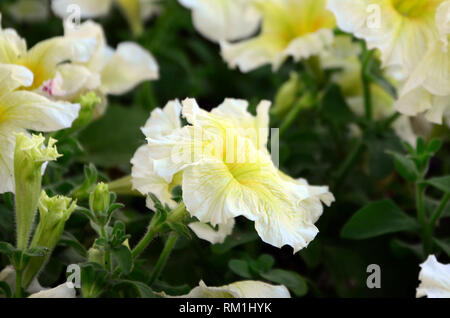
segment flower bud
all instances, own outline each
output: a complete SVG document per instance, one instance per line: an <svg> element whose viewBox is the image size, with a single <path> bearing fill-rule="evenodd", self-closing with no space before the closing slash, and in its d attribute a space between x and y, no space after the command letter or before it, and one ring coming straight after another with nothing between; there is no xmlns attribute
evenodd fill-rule
<svg viewBox="0 0 450 318"><path fill-rule="evenodd" d="M88 261L91 262L97 263L103 266L104 266L104 253L99 248L95 247L91 247L88 251Z"/></svg>
<svg viewBox="0 0 450 318"><path fill-rule="evenodd" d="M29 248L42 247L47 248L50 252L45 257L35 257L31 258L24 271L23 275L24 286L26 286L40 270L42 266L50 256L52 250L53 250L60 239L66 222L74 211L76 207L76 201L74 201L70 198L58 195L53 197L48 196L44 190L42 192L38 202L40 219Z"/></svg>
<svg viewBox="0 0 450 318"><path fill-rule="evenodd" d="M50 138L46 148L44 144L45 139L41 134L29 136L23 133L16 134L16 141L14 157L14 169L15 191L17 226L17 247L22 250L26 250L31 232L32 227L40 193L42 177L42 166L47 161L55 160L61 156L54 145L57 140Z"/></svg>
<svg viewBox="0 0 450 318"><path fill-rule="evenodd" d="M71 128L68 129L71 131L77 131L83 128L89 124L93 117L95 106L101 103L101 98L97 96L94 92L90 92L78 98L76 102L80 104L80 110L78 118L74 121Z"/></svg>
<svg viewBox="0 0 450 318"><path fill-rule="evenodd" d="M278 91L275 98L274 106L271 111L275 115L280 116L284 114L288 111L290 107L292 107L297 98L300 94L302 85L299 81L298 74L296 73L291 73L289 80L282 85Z"/></svg>
<svg viewBox="0 0 450 318"><path fill-rule="evenodd" d="M92 210L97 217L102 216L103 216L108 209L110 204L110 195L108 187L108 185L102 182L99 182L94 190L95 191L91 192L89 201L91 210Z"/></svg>

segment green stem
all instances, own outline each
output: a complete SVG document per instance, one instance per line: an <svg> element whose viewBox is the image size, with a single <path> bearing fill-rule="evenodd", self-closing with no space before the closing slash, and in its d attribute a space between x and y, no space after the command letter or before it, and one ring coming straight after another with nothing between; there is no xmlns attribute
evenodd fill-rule
<svg viewBox="0 0 450 318"><path fill-rule="evenodd" d="M174 232L172 232L169 237L161 254L159 258L151 275L149 282L149 286L152 286L155 281L157 280L161 273L167 261L168 257L169 257L178 238L178 234Z"/></svg>
<svg viewBox="0 0 450 318"><path fill-rule="evenodd" d="M374 52L373 50L368 51L366 47L365 43L363 43L363 63L362 67L361 74L363 85L364 98L365 114L367 121L372 121L372 96L370 87L371 83L371 79L369 74L370 66L371 68L372 59Z"/></svg>
<svg viewBox="0 0 450 318"><path fill-rule="evenodd" d="M429 255L431 251L432 247L432 242L430 229L427 222L423 201L424 188L420 179L416 184L416 202L417 218L422 229L423 233L423 246L425 255Z"/></svg>
<svg viewBox="0 0 450 318"><path fill-rule="evenodd" d="M126 176L108 183L108 187L109 191L114 192L118 195L126 195L143 196L139 192L133 189L132 182L132 177L130 176Z"/></svg>
<svg viewBox="0 0 450 318"><path fill-rule="evenodd" d="M146 248L154 238L163 228L164 223L155 223L155 218L153 218L149 225L146 233L139 243L135 247L132 251L133 258L137 258ZM168 215L166 221L172 222L176 222L181 220L186 214L186 208L183 202L181 204L171 211Z"/></svg>
<svg viewBox="0 0 450 318"><path fill-rule="evenodd" d="M16 280L15 293L15 297L17 298L21 298L22 296L22 269L16 269Z"/></svg>
<svg viewBox="0 0 450 318"><path fill-rule="evenodd" d="M105 269L110 272L112 271L112 263L111 254L108 247L104 249L104 259ZM101 233L103 238L108 241L108 236L104 225L101 229Z"/></svg>
<svg viewBox="0 0 450 318"><path fill-rule="evenodd" d="M439 205L435 210L432 215L429 225L431 230L431 234L434 230L435 226L437 222L440 218L446 206L450 199L450 193L446 193L441 201Z"/></svg>
<svg viewBox="0 0 450 318"><path fill-rule="evenodd" d="M382 122L381 127L383 130L391 126L391 124L395 122L401 115L400 113L396 112Z"/></svg>
<svg viewBox="0 0 450 318"><path fill-rule="evenodd" d="M319 86L323 86L323 85L325 81L325 75L322 67L321 66L320 60L318 56L313 56L305 60L305 65L306 67L316 80Z"/></svg>
<svg viewBox="0 0 450 318"><path fill-rule="evenodd" d="M363 139L362 137L358 139L358 140L351 151L338 170L337 169L335 187L339 186L342 181L347 175L352 167L354 166L356 161L364 149L364 144Z"/></svg>
<svg viewBox="0 0 450 318"><path fill-rule="evenodd" d="M283 121L280 126L279 132L279 136L278 137L282 135L293 123L297 118L301 110L308 107L312 105L314 101L312 95L308 93L304 94L306 95L303 95L285 117Z"/></svg>
<svg viewBox="0 0 450 318"><path fill-rule="evenodd" d="M419 182L416 183L416 201L417 217L419 222L423 229L424 228L425 228L427 224L424 208L423 201L423 194L424 190L419 181Z"/></svg>

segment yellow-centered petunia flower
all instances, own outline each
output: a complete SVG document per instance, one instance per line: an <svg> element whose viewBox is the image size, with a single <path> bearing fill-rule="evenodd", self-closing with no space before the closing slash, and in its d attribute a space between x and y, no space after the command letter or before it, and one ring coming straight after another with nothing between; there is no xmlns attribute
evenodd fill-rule
<svg viewBox="0 0 450 318"><path fill-rule="evenodd" d="M381 58L384 66L393 66L401 68L406 74L411 71L422 57L428 47L437 36L437 30L434 21L437 7L446 0L328 0L328 8L335 14L338 26L342 30L353 34L357 37L365 40L369 49L378 48L381 53Z"/></svg>
<svg viewBox="0 0 450 318"><path fill-rule="evenodd" d="M335 25L334 15L326 9L326 0L251 0L262 16L261 33L256 37L236 43L221 42L221 51L223 57L232 68L238 67L243 72L247 72L266 64L271 64L273 69L277 70L287 57L291 56L296 61L316 55L331 44L333 40L333 29Z"/></svg>
<svg viewBox="0 0 450 318"><path fill-rule="evenodd" d="M397 109L403 113L414 116L421 113L425 113L426 118L430 121L441 125L443 117L450 117L450 49L449 45L450 35L450 1L448 0L440 5L436 11L435 18L436 27L439 36L432 42L428 46L419 62L415 67L400 91L400 97L396 104Z"/></svg>
<svg viewBox="0 0 450 318"><path fill-rule="evenodd" d="M59 67L69 62L87 62L91 56L96 46L96 42L95 38L72 39L65 37L56 37L38 43L30 49L27 48L26 41L18 35L16 31L12 29L0 29L0 64L12 64L24 66L29 69L33 74L33 82L25 88L28 90L39 90L44 93L46 93L51 90L52 82L57 73Z"/></svg>
<svg viewBox="0 0 450 318"><path fill-rule="evenodd" d="M34 131L53 131L65 128L70 127L73 121L77 118L80 106L76 104L52 101L41 95L24 89L31 86L33 82L33 73L24 66L0 64L0 193L9 192L14 192L14 152L16 141L16 133L26 133L27 128Z"/></svg>
<svg viewBox="0 0 450 318"><path fill-rule="evenodd" d="M172 179L170 183L160 176L155 171L155 161L152 157L148 145L142 145L136 152L131 161L132 167L132 187L144 195L154 194L162 203L173 209L177 204L172 198L172 190L177 186L181 186L182 177L182 173L177 173ZM180 118L182 106L178 100L174 100L167 103L163 109L157 108L153 110L145 125L141 130L146 136L155 138L159 136L165 136L182 127ZM210 225L199 222L193 222L188 225L194 233L200 238L208 241L213 244L223 242L227 236L231 234L234 226L234 221L232 218L228 223L219 225L217 230L213 229ZM148 196L147 201L147 208L154 210L154 203Z"/></svg>
<svg viewBox="0 0 450 318"><path fill-rule="evenodd" d="M268 135L268 119L269 103L265 100L258 105L256 118L247 112L248 103L242 100L226 99L223 104L209 112L200 109L195 100L187 99L182 102L183 107L182 112L189 124L164 136L148 136L148 152L154 161L154 171L168 182L172 182L173 176L182 172L182 183L183 201L189 213L204 223L209 223L213 226L226 224L232 219L241 215L255 222L255 228L263 241L278 247L289 245L293 247L295 252L307 246L319 231L314 224L322 213L323 208L322 203L330 204L334 199L327 187L310 187L305 180L295 180L280 172L273 163L266 147Z"/></svg>

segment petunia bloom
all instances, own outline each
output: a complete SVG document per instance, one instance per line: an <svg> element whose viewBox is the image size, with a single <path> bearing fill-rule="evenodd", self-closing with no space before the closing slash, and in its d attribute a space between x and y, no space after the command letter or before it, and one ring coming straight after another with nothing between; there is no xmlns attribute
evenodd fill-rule
<svg viewBox="0 0 450 318"><path fill-rule="evenodd" d="M361 47L359 43L352 41L351 37L344 35L337 35L331 48L320 55L322 64L325 69L339 69L332 76L332 81L336 82L340 87L348 105L355 114L361 116L365 113L363 85L361 79L361 64L359 58L361 51ZM370 88L372 99L372 115L375 120L381 120L387 118L395 113L395 99L385 90L375 83L371 83ZM392 123L392 128L400 138L414 146L417 139L417 135L414 129L411 120L407 115L402 115ZM388 77L392 85L396 87L399 86L397 82L394 78ZM428 123L422 119L425 125Z"/></svg>
<svg viewBox="0 0 450 318"><path fill-rule="evenodd" d="M254 34L258 30L261 17L259 13L249 0L179 0L180 3L192 11L192 16L193 24L198 32L211 41L218 42L222 40L231 41L238 40Z"/></svg>
<svg viewBox="0 0 450 318"><path fill-rule="evenodd" d="M202 281L200 281L199 286L191 290L187 295L179 296L179 298L291 298L290 294L287 288L282 285L275 286L270 284L258 281L240 281L228 285L217 287L209 287Z"/></svg>
<svg viewBox="0 0 450 318"><path fill-rule="evenodd" d="M426 261L421 265L421 270L419 274L420 285L417 289L417 297L421 297L426 296L429 298L450 298L450 264L445 265L438 262L434 255L430 255Z"/></svg>
<svg viewBox="0 0 450 318"><path fill-rule="evenodd" d="M37 90L44 94L48 93L48 87L53 85L53 81L59 68L69 62L78 62L82 63L86 62L91 58L96 46L96 42L95 38L87 37L80 39L70 39L66 37L56 37L38 43L28 50L26 41L18 35L16 31L12 29L0 29L0 64L12 64L24 66L29 69L33 74L33 80L30 84L26 86L26 90Z"/></svg>
<svg viewBox="0 0 450 318"><path fill-rule="evenodd" d="M333 40L333 30L335 23L333 14L326 9L326 0L253 0L254 5L260 12L262 16L261 32L258 36L236 43L230 43L226 41L221 41L221 50L223 58L231 68L237 67L243 72L248 72L266 64L271 64L273 70L277 70L284 61L290 56L296 61L316 55L329 46Z"/></svg>
<svg viewBox="0 0 450 318"><path fill-rule="evenodd" d="M268 113L270 104L266 101L261 102L257 108L258 116L254 117L246 110L248 103L242 100L226 99L223 104L209 112L200 109L195 100L187 99L182 102L183 107L182 112L189 124L164 136L148 136L148 152L154 161L154 171L168 182L172 182L174 176L182 172L182 183L183 201L189 213L203 223L209 223L213 226L227 224L230 220L242 215L255 222L255 227L262 240L277 247L288 245L293 247L295 252L307 246L310 241L314 239L319 230L313 225L322 213L322 202L330 204L334 199L327 187L311 187L303 180L295 180L282 173L276 168L266 147L268 135Z"/></svg>
<svg viewBox="0 0 450 318"><path fill-rule="evenodd" d="M155 160L152 159L150 150L148 145L142 145L136 152L131 161L132 167L132 184L134 189L138 190L141 194L146 195L153 194L164 204L173 209L177 204L172 198L172 190L177 186L181 185L181 173L176 174L174 178L169 183L155 172ZM151 137L165 136L180 128L181 128L181 105L178 100L174 100L167 103L163 109L157 108L153 110L145 125L141 130L146 136ZM210 225L199 222L193 222L189 224L190 229L200 238L208 241L213 244L223 242L227 236L231 234L234 226L234 221L232 218L228 223L219 225L217 230L213 229ZM147 200L147 207L154 210L154 203L149 197Z"/></svg>
<svg viewBox="0 0 450 318"><path fill-rule="evenodd" d="M14 192L14 152L16 141L16 133L26 133L27 129L38 131L48 132L70 127L73 121L77 118L80 106L76 104L52 101L42 95L22 89L32 85L33 81L33 73L25 67L14 65L4 65L0 64L0 181L0 193L9 192Z"/></svg>
<svg viewBox="0 0 450 318"><path fill-rule="evenodd" d="M381 59L384 65L399 67L407 73L418 63L427 47L433 42L437 32L434 21L436 9L445 0L328 0L328 7L335 15L339 28L354 35L358 38L365 40L369 49L378 48L381 53Z"/></svg>
<svg viewBox="0 0 450 318"><path fill-rule="evenodd" d="M441 125L443 117L450 117L450 49L449 45L450 33L450 1L446 0L436 9L435 21L439 36L432 42L428 46L422 57L411 73L400 91L400 98L396 103L396 107L399 111L408 115L414 116L421 113L425 113L426 118L430 121Z"/></svg>
<svg viewBox="0 0 450 318"><path fill-rule="evenodd" d="M157 62L149 52L139 45L133 42L123 42L119 44L116 51L107 45L105 35L102 26L92 21L86 21L77 28L72 28L65 24L65 38L75 40L80 40L92 38L96 39L97 44L92 55L87 61L69 64L60 67L58 74L61 80L59 97L67 99L72 99L89 90L95 90L101 95L120 95L126 93L142 82L148 80L153 80L159 78L159 70Z"/></svg>

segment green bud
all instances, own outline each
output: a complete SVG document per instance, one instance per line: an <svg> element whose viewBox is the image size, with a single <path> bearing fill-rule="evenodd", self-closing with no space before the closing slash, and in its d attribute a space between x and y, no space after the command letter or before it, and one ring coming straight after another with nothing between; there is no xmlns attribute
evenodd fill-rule
<svg viewBox="0 0 450 318"><path fill-rule="evenodd" d="M107 184L101 182L97 184L97 185L94 191L90 195L89 202L91 211L99 218L105 216L106 212L109 208L110 204L110 193Z"/></svg>
<svg viewBox="0 0 450 318"><path fill-rule="evenodd" d="M297 73L292 72L288 81L283 84L278 91L275 98L274 106L271 110L272 114L277 115L275 116L280 116L286 113L293 105L299 95L301 94L302 84L299 80Z"/></svg>
<svg viewBox="0 0 450 318"><path fill-rule="evenodd" d="M55 160L61 156L54 145L57 140L50 138L46 147L44 145L45 138L40 134L39 136L33 135L31 137L22 133L16 134L16 141L14 157L15 200L16 204L17 230L17 247L22 250L26 250L31 232L32 227L40 193L42 177L42 165L47 161Z"/></svg>
<svg viewBox="0 0 450 318"><path fill-rule="evenodd" d="M80 110L78 118L74 122L71 129L74 130L78 130L88 125L91 121L93 117L94 110L96 105L101 103L101 99L93 92L90 92L80 97L77 101L80 105Z"/></svg>
<svg viewBox="0 0 450 318"><path fill-rule="evenodd" d="M27 286L39 271L44 263L46 262L59 240L64 230L65 224L76 208L76 201L74 201L70 198L58 195L53 197L48 196L44 190L42 192L38 202L40 219L29 248L42 247L46 248L51 252L43 257L35 257L31 258L24 271L23 278L24 286Z"/></svg>
<svg viewBox="0 0 450 318"><path fill-rule="evenodd" d="M104 266L104 252L98 248L96 247L91 247L88 251L88 261L91 262L97 263L103 266Z"/></svg>

